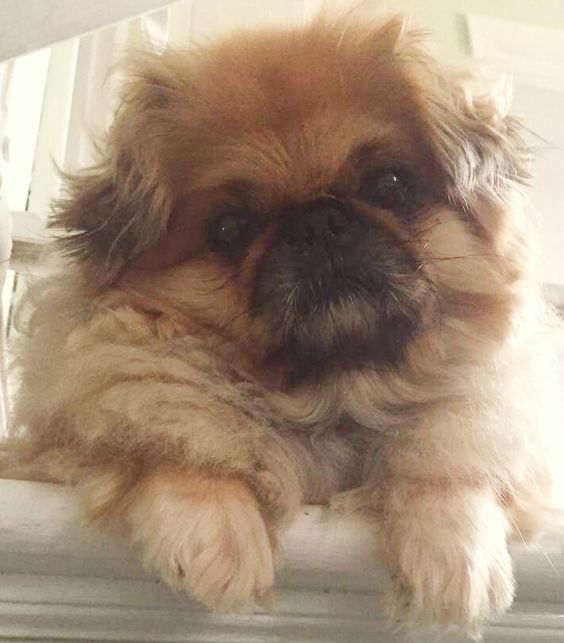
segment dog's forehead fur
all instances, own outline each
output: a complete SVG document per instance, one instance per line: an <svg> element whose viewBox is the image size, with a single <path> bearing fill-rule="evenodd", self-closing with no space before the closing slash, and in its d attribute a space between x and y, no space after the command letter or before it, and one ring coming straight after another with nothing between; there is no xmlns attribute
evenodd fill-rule
<svg viewBox="0 0 564 643"><path fill-rule="evenodd" d="M401 58L395 48L399 33L399 23L384 24L378 32L314 25L304 29L268 34L239 33L188 58L181 52L166 53L165 60L178 89L170 105L169 117L181 124L166 154L179 191L216 186L223 181L251 179L259 186L263 183L279 197L284 192L300 198L303 191L321 189L332 180L354 152L368 143L381 151L381 155L395 161L415 163L430 155L422 133L414 89L402 69Z"/></svg>

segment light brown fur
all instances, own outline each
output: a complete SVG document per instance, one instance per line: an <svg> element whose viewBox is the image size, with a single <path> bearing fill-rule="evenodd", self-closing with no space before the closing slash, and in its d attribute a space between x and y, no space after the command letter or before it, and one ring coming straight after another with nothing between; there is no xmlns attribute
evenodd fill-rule
<svg viewBox="0 0 564 643"><path fill-rule="evenodd" d="M322 14L304 28L237 34L200 50L138 54L127 62L128 80L99 165L69 180L69 197L57 206L53 225L67 228L70 259L29 296L28 334L17 356L23 382L13 422L21 466L31 463L82 488L91 518L111 524L125 522L146 563L170 583L217 609L249 609L272 586L277 530L303 502L331 503L335 510L367 512L374 517L374 534L396 581L386 604L390 615L460 624L471 630L511 605L514 584L506 542L511 532L532 534L552 524L558 514L553 489L561 455L562 399L554 345L561 330L536 288L526 225L519 203L520 187L528 172L518 124L495 94L472 91L473 77L444 68L425 50L424 35L398 18L363 21L354 13L336 20ZM287 389L283 370L264 361L280 341L278 316L250 316L251 289L272 235L272 225L254 242L237 272L208 252L204 238L205 221L220 208L243 199L270 218L286 203L299 203L331 192L355 200L363 164L400 161L414 166L430 192L415 222L399 222L388 213L356 205L419 262L410 291L422 310L423 328L406 346L403 360L394 369L357 369ZM354 310L340 310L331 321L355 328L363 320Z"/></svg>

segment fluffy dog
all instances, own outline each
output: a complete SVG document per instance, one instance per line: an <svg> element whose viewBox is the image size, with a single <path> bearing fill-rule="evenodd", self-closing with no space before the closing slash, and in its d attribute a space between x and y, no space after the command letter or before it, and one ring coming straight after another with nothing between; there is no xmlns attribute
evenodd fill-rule
<svg viewBox="0 0 564 643"><path fill-rule="evenodd" d="M302 27L239 32L202 48L138 54L129 59L120 105L96 166L68 180L68 196L57 204L52 225L66 229L64 262L29 299L33 308L18 359L21 381L13 428L18 437L19 458L80 487L91 519L110 525L125 524L144 561L172 587L181 588L215 610L245 610L266 597L273 583L278 531L303 503L331 503L335 509L371 515L374 537L394 580L385 607L393 617L461 624L470 629L510 607L515 589L507 539L535 535L558 515L554 490L563 414L554 342L559 327L535 286L526 220L520 205L521 186L527 179L527 151L503 95L476 92L473 75L444 67L427 49L424 34L397 17L369 21L354 12L335 20L324 13Z"/></svg>

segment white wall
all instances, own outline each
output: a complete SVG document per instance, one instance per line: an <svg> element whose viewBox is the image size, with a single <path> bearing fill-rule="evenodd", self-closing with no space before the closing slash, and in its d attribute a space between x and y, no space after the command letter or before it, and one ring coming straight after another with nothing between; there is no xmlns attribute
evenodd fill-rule
<svg viewBox="0 0 564 643"><path fill-rule="evenodd" d="M533 169L533 177L529 193L533 207L531 215L536 220L541 252L541 275L544 283L564 285L564 199L562 193L564 178L564 62L564 29L560 30L481 16L472 16L469 22L471 43L474 56L488 63L492 70L509 74L514 84L513 111L521 117L529 131L525 133L525 138L534 151L536 157ZM559 297L557 303L562 304L564 300Z"/></svg>

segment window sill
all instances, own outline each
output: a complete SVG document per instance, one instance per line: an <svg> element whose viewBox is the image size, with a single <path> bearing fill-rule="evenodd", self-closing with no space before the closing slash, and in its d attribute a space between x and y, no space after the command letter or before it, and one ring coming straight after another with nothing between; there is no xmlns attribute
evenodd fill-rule
<svg viewBox="0 0 564 643"><path fill-rule="evenodd" d="M117 538L95 534L79 524L79 512L72 491L50 484L0 479L0 637L81 641L161 641L220 642L317 641L347 643L370 641L393 643L436 640L437 631L389 633L378 611L378 601L386 582L386 573L376 565L370 536L359 520L325 519L321 507L307 507L281 539L285 566L279 577L276 613L242 616L210 614L184 597L172 593L143 571L133 553ZM541 547L514 549L519 588L513 612L488 630L487 639L490 643L564 641L564 531L544 540ZM464 638L454 634L440 641L460 641Z"/></svg>

